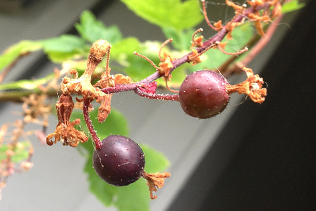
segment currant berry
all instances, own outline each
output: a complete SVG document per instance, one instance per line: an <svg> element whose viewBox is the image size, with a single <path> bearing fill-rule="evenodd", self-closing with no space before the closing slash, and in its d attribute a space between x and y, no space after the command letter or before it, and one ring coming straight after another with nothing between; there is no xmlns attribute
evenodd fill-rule
<svg viewBox="0 0 316 211"><path fill-rule="evenodd" d="M132 140L124 136L116 135L110 135L102 141L101 149L96 149L93 154L93 165L96 172L104 181L112 185L117 186L125 186L130 184L134 182L139 179L142 175L144 170L145 162L145 157L143 152L139 145Z"/></svg>
<svg viewBox="0 0 316 211"><path fill-rule="evenodd" d="M179 101L182 108L184 112L193 117L204 119L212 117L218 114L224 110L230 98L226 90L226 86L228 83L225 77L220 74L213 71L203 70L202 71L198 71L191 74L186 77L181 86L179 92Z"/></svg>

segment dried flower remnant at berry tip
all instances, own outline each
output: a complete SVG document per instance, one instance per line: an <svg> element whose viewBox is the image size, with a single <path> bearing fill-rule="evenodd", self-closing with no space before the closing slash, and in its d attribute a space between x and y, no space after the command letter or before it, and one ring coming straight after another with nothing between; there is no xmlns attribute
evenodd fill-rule
<svg viewBox="0 0 316 211"><path fill-rule="evenodd" d="M245 94L249 96L255 103L263 103L265 100L266 95L267 97L267 89L262 87L264 83L263 79L258 75L254 75L252 69L244 67L243 70L246 74L247 75L247 79L245 81L235 85L227 85L226 88L228 94L231 94L237 92L240 94Z"/></svg>
<svg viewBox="0 0 316 211"><path fill-rule="evenodd" d="M84 133L84 132L76 130L74 126L79 124L80 123L80 119L76 119L75 121L71 122L69 121L72 111L74 107L74 104L70 95L62 94L59 99L59 100L56 104L57 113L58 119L58 123L57 125L54 133L48 135L46 139L47 144L51 146L52 145L58 141L62 141L64 146L65 145L69 145L73 147L77 146L79 142L85 142L89 139L88 138ZM55 137L55 141L50 140Z"/></svg>
<svg viewBox="0 0 316 211"><path fill-rule="evenodd" d="M157 191L157 188L162 188L164 184L164 181L165 179L170 177L172 175L168 172L160 173L159 172L155 173L146 173L144 170L143 174L143 178L147 180L147 186L149 187L150 195L151 199L155 199L158 197L153 195L154 194L152 193Z"/></svg>

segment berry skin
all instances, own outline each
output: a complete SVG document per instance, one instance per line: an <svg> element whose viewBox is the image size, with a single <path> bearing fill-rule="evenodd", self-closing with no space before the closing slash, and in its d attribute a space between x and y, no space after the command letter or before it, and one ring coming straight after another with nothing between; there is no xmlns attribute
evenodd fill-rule
<svg viewBox="0 0 316 211"><path fill-rule="evenodd" d="M203 70L202 71L198 71L191 74L186 77L181 86L179 92L179 101L182 108L185 113L193 117L204 119L212 117L218 114L224 110L230 98L226 90L226 86L228 83L225 77L220 74L213 71Z"/></svg>
<svg viewBox="0 0 316 211"><path fill-rule="evenodd" d="M132 140L124 136L116 135L110 135L102 141L102 146L100 150L96 149L93 154L93 165L96 172L101 179L110 184L116 186L125 186L130 184L134 182L139 179L142 175L144 170L145 162L145 157L143 152L139 145Z"/></svg>

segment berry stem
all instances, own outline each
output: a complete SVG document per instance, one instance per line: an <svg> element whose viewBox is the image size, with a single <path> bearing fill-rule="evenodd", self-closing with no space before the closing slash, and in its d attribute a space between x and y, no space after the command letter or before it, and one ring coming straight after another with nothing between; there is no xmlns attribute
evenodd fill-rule
<svg viewBox="0 0 316 211"><path fill-rule="evenodd" d="M102 145L102 143L96 133L94 129L89 115L89 111L88 111L90 103L90 99L84 99L84 103L83 110L84 119L94 142L95 142L96 149L101 149Z"/></svg>
<svg viewBox="0 0 316 211"><path fill-rule="evenodd" d="M138 88L134 89L135 93L141 96L149 99L164 100L179 101L179 95L177 94L169 95L165 95L161 94L151 93L145 92Z"/></svg>

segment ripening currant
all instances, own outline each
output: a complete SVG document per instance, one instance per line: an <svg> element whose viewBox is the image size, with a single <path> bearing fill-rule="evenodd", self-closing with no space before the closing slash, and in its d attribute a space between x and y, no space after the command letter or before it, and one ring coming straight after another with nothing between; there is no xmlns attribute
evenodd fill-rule
<svg viewBox="0 0 316 211"><path fill-rule="evenodd" d="M95 170L99 177L109 184L116 186L125 186L130 184L134 182L139 179L142 175L144 170L145 162L145 157L143 152L140 146L132 140L124 136L116 135L110 135L102 141L101 149L95 149L93 156L93 165Z"/></svg>
<svg viewBox="0 0 316 211"><path fill-rule="evenodd" d="M181 86L179 92L179 101L182 108L184 112L191 116L203 119L209 118L214 116L218 114L224 110L227 105L230 98L226 90L226 86L228 83L225 77L220 74L213 71L205 70L193 72L186 77Z"/></svg>

